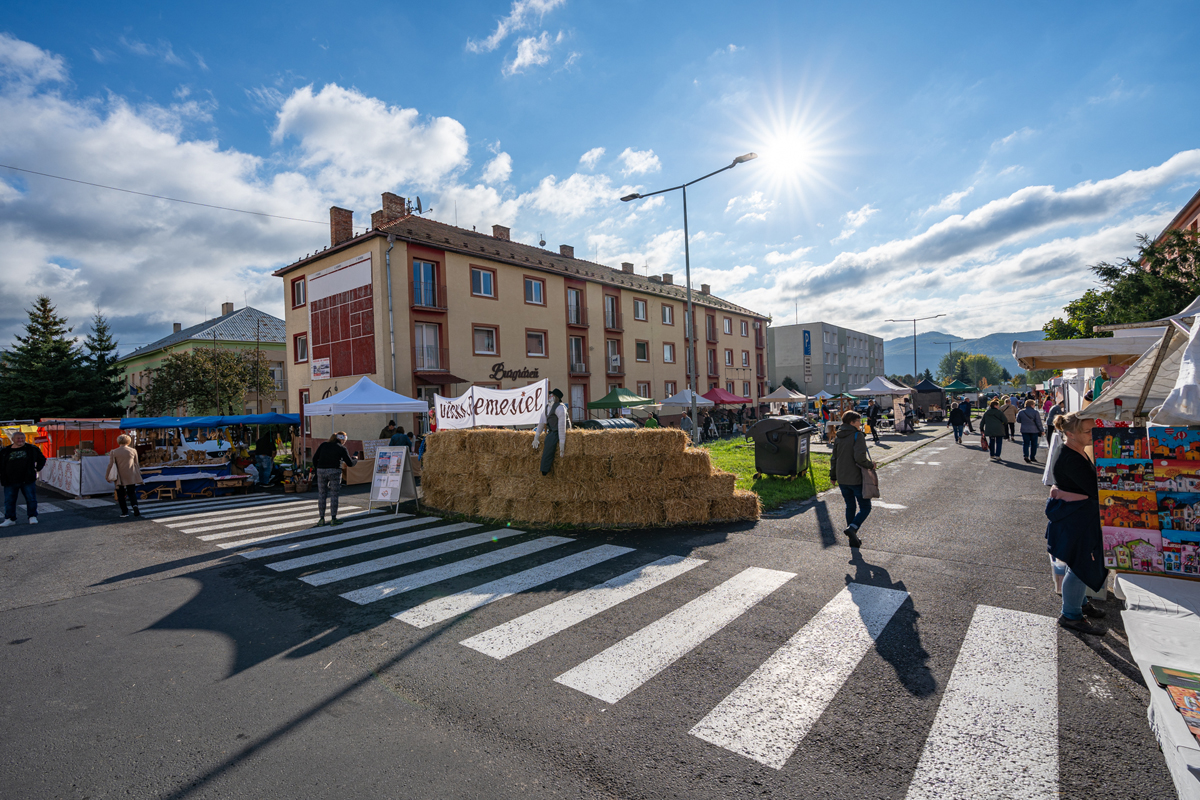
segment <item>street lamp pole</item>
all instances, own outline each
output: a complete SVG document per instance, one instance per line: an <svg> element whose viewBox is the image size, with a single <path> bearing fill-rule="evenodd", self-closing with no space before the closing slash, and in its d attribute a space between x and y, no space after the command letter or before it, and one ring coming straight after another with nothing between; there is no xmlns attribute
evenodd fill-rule
<svg viewBox="0 0 1200 800"><path fill-rule="evenodd" d="M889 319L884 321L891 322L913 322L913 327L914 366L913 377L914 383L917 383L917 322L946 316L946 314L939 314L921 318L909 319L910 318L900 319Z"/></svg>
<svg viewBox="0 0 1200 800"><path fill-rule="evenodd" d="M689 384L690 398L690 416L692 424L692 442L698 441L698 421L696 400L698 365L695 343L696 335L696 326L694 317L690 273L690 255L686 192L687 187L746 162L758 158L756 153L748 153L734 159L729 165L696 179L674 187L647 193L635 193L622 197L620 201L627 202L677 190L682 190L685 243L685 273L687 309L684 334L688 336L688 347L686 360L690 360Z"/></svg>

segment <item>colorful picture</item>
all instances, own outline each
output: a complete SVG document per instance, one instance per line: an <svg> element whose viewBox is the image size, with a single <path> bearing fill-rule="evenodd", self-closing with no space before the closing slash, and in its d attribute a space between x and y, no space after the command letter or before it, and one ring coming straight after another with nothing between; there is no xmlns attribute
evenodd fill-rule
<svg viewBox="0 0 1200 800"><path fill-rule="evenodd" d="M1122 491L1133 492L1154 491L1156 487L1155 462L1148 460L1118 459L1097 459L1096 464L1099 490L1104 491Z"/></svg>
<svg viewBox="0 0 1200 800"><path fill-rule="evenodd" d="M1155 485L1158 492L1173 492L1196 493L1200 492L1200 460L1155 459L1153 463Z"/></svg>
<svg viewBox="0 0 1200 800"><path fill-rule="evenodd" d="M1171 428L1151 428L1148 440L1151 457L1157 459L1164 459L1187 462L1200 462L1200 428Z"/></svg>
<svg viewBox="0 0 1200 800"><path fill-rule="evenodd" d="M1150 459L1150 452L1146 437L1146 429L1141 427L1135 428L1093 428L1093 454L1096 459Z"/></svg>
<svg viewBox="0 0 1200 800"><path fill-rule="evenodd" d="M1140 572L1162 572L1164 568L1162 557L1162 540L1160 531L1147 529L1115 527L1102 528L1105 567Z"/></svg>
<svg viewBox="0 0 1200 800"><path fill-rule="evenodd" d="M1156 493L1150 492L1123 492L1101 491L1099 497L1099 508L1103 527L1112 527L1152 529L1157 530L1160 526Z"/></svg>
<svg viewBox="0 0 1200 800"><path fill-rule="evenodd" d="M1177 531L1194 533L1200 530L1200 493L1188 493L1164 492L1158 494L1157 500L1158 510L1159 528Z"/></svg>
<svg viewBox="0 0 1200 800"><path fill-rule="evenodd" d="M376 459L376 468L375 472L377 475L389 473L392 459L396 456L392 453L385 452L377 454Z"/></svg>
<svg viewBox="0 0 1200 800"><path fill-rule="evenodd" d="M1176 542L1163 538L1162 546L1163 571L1168 574L1175 574L1189 576L1200 576L1200 546Z"/></svg>

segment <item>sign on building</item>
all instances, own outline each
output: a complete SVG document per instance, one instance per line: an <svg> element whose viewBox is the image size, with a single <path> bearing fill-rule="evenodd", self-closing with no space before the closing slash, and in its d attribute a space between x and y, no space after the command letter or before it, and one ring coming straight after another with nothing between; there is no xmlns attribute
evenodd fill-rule
<svg viewBox="0 0 1200 800"><path fill-rule="evenodd" d="M309 315L310 356L312 360L312 376L314 380L375 373L376 369L374 327L372 261L369 253L340 263L311 275L307 280ZM327 360L327 374L318 377L318 361Z"/></svg>
<svg viewBox="0 0 1200 800"><path fill-rule="evenodd" d="M438 429L456 429L489 426L536 425L547 401L548 391L548 381L544 379L528 386L507 390L501 390L472 386L462 395L456 398L447 398L434 394Z"/></svg>

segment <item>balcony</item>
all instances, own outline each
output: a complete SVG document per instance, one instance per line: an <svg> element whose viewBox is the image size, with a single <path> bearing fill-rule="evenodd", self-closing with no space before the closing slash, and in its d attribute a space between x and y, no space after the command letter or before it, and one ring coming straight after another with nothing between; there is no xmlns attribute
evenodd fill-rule
<svg viewBox="0 0 1200 800"><path fill-rule="evenodd" d="M446 300L447 296L446 286L442 284L436 284L429 282L411 282L410 286L412 302L410 308L431 311L438 311L443 312L447 310Z"/></svg>
<svg viewBox="0 0 1200 800"><path fill-rule="evenodd" d="M708 343L716 343L719 341L717 331L714 325L710 325L706 327L706 339Z"/></svg>
<svg viewBox="0 0 1200 800"><path fill-rule="evenodd" d="M568 326L580 328L588 328L589 326L586 307L576 305L568 304L567 309L567 322Z"/></svg>
<svg viewBox="0 0 1200 800"><path fill-rule="evenodd" d="M572 360L569 365L569 374L572 376L586 376L590 375L586 361L586 359L579 361Z"/></svg>
<svg viewBox="0 0 1200 800"><path fill-rule="evenodd" d="M708 365L708 377L720 377L717 365L711 361Z"/></svg>
<svg viewBox="0 0 1200 800"><path fill-rule="evenodd" d="M606 374L610 376L623 376L625 373L622 365L623 363L620 355L609 355L607 361L607 367Z"/></svg>
<svg viewBox="0 0 1200 800"><path fill-rule="evenodd" d="M685 338L690 339L695 338L695 326L685 326Z"/></svg>
<svg viewBox="0 0 1200 800"><path fill-rule="evenodd" d="M439 371L448 371L448 349L434 346L426 346L418 345L413 348L414 358L413 363L415 372Z"/></svg>
<svg viewBox="0 0 1200 800"><path fill-rule="evenodd" d="M756 368L756 375L758 378L762 378L766 376L766 372L765 367L763 363L759 362Z"/></svg>
<svg viewBox="0 0 1200 800"><path fill-rule="evenodd" d="M617 311L606 310L605 315L605 330L619 332L623 331L622 320L622 316L621 312Z"/></svg>
<svg viewBox="0 0 1200 800"><path fill-rule="evenodd" d="M763 349L765 346L765 341L764 336L761 330L757 330L755 333L755 344L756 348Z"/></svg>

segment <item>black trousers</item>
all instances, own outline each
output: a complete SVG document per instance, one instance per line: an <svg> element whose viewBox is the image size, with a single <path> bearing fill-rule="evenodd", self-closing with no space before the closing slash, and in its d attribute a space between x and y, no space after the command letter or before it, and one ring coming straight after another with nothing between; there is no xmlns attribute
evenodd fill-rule
<svg viewBox="0 0 1200 800"><path fill-rule="evenodd" d="M559 444L559 439L558 430L549 427L542 445L543 451L540 466L540 470L543 476L548 475L552 468L556 457Z"/></svg>
<svg viewBox="0 0 1200 800"><path fill-rule="evenodd" d="M127 515L129 511L129 504L134 511L138 512L138 499L135 485L123 485L117 487L116 491L121 512L122 515Z"/></svg>

